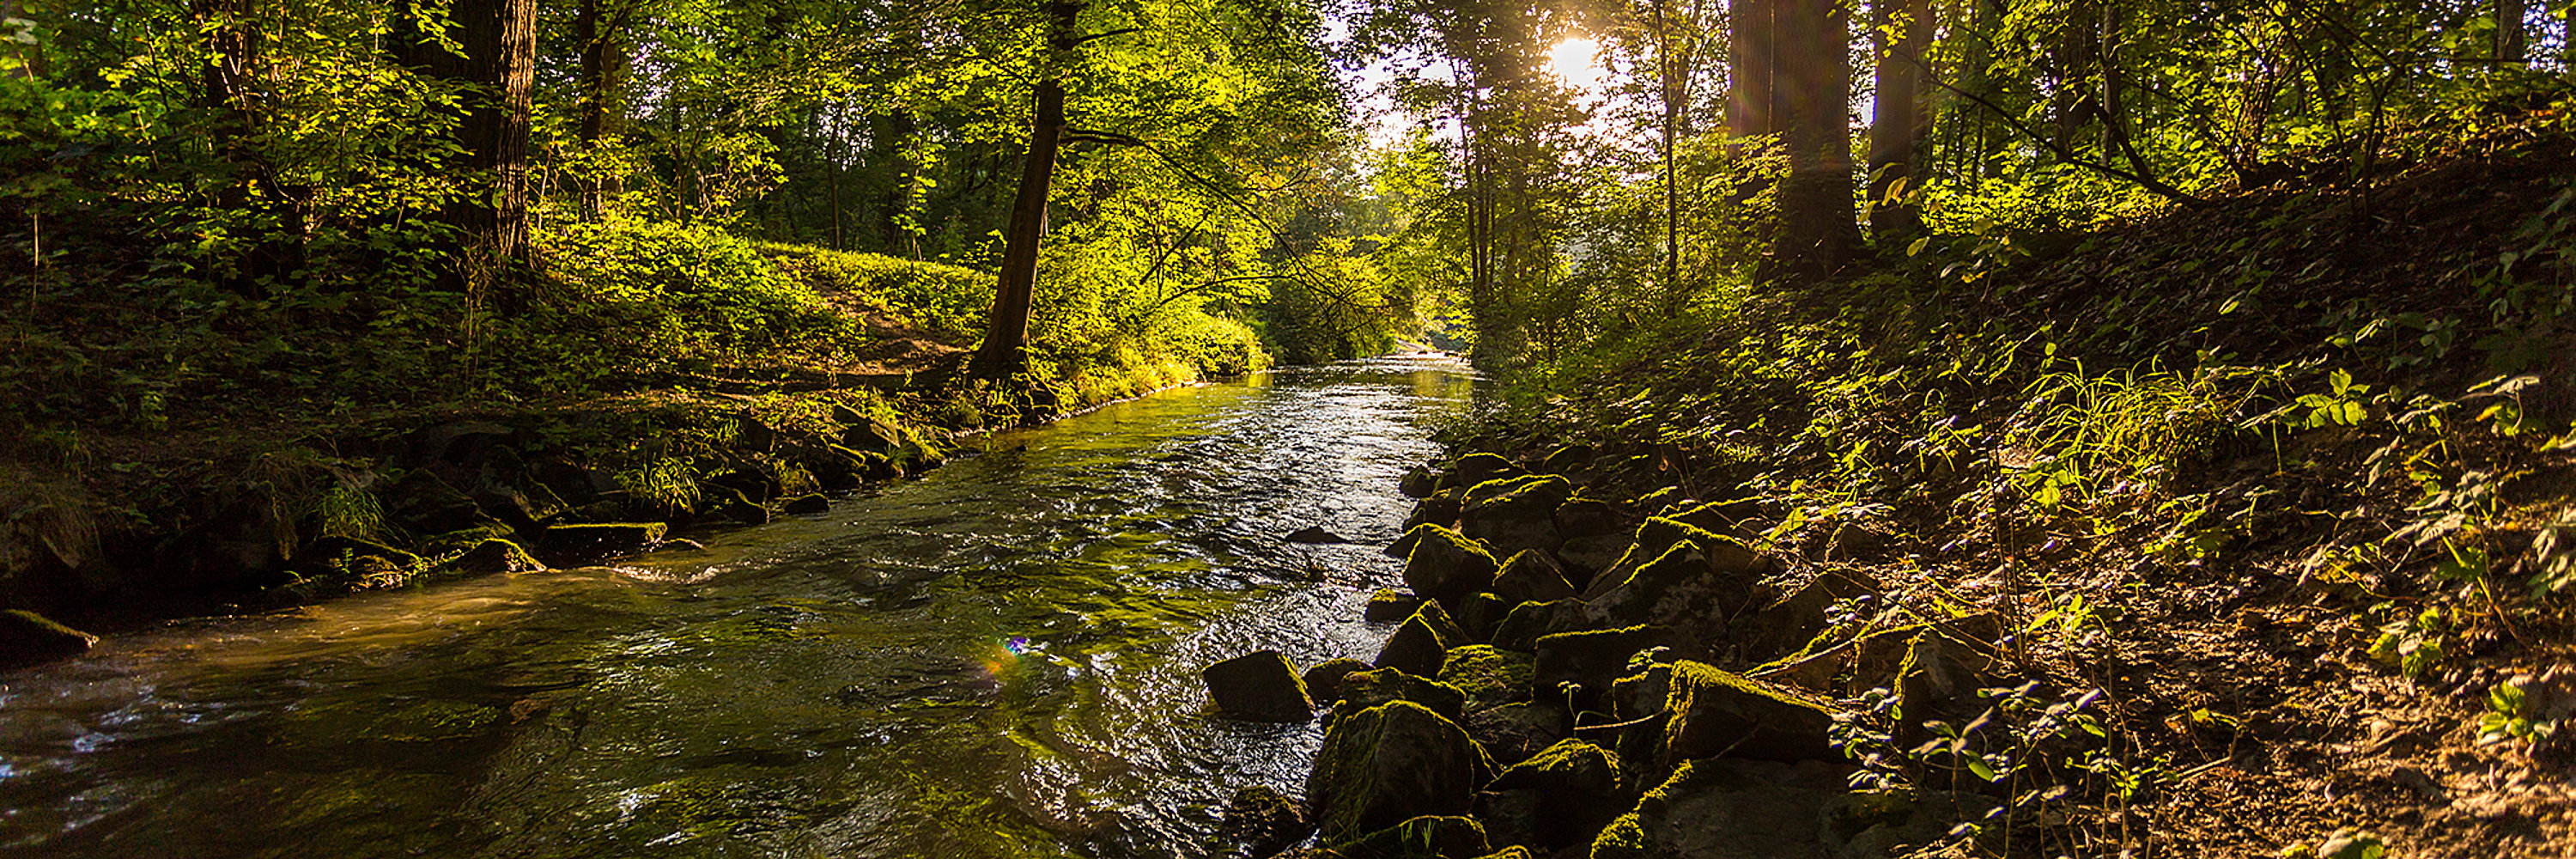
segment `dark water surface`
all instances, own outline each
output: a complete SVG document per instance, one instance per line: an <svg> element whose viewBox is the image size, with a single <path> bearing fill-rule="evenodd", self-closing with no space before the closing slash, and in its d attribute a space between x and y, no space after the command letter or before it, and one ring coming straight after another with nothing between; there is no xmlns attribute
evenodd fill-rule
<svg viewBox="0 0 2576 859"><path fill-rule="evenodd" d="M188 621L106 641L87 658L0 677L0 854L55 857L1197 856L1234 788L1265 783L1295 793L1320 729L1243 723L1206 716L1199 667L1255 648L1280 648L1302 664L1337 656L1369 657L1389 630L1357 620L1368 589L1392 579L1396 566L1373 550L1395 535L1408 506L1392 489L1401 470L1435 452L1430 430L1465 413L1471 381L1455 363L1380 358L1168 392L991 441L995 451L838 502L832 512L714 536L704 552L663 553L606 567L479 579L350 598L281 615ZM1364 541L1347 547L1286 544L1280 537L1312 524ZM1309 566L1328 571L1320 584L1297 580Z"/></svg>

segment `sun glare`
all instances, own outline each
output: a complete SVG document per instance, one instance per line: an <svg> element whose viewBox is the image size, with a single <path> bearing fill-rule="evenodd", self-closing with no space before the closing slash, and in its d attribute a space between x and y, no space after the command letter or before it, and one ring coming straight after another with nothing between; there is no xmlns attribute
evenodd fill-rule
<svg viewBox="0 0 2576 859"><path fill-rule="evenodd" d="M1547 65L1549 72L1567 86L1588 91L1596 88L1606 74L1594 61L1600 44L1593 38L1571 37L1559 41L1551 48Z"/></svg>

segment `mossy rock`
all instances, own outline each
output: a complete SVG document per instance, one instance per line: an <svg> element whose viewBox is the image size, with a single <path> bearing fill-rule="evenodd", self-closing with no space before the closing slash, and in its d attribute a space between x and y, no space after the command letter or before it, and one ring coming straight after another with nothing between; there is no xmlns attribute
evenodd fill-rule
<svg viewBox="0 0 2576 859"><path fill-rule="evenodd" d="M1684 652L1696 652L1696 644L1675 630L1644 625L1610 630L1592 630L1545 635L1537 639L1532 681L1534 694L1546 700L1559 700L1558 685L1571 681L1584 689L1577 703L1588 710L1606 694L1615 680L1625 675L1630 659L1639 652L1662 646Z"/></svg>
<svg viewBox="0 0 2576 859"><path fill-rule="evenodd" d="M1408 470L1400 479L1398 486L1400 493L1410 498L1421 499L1430 497L1437 491L1439 478L1426 465L1416 465Z"/></svg>
<svg viewBox="0 0 2576 859"><path fill-rule="evenodd" d="M1451 685L1393 669L1376 670L1346 674L1342 679L1341 696L1336 707L1337 717L1396 701L1408 701L1426 708L1454 722L1464 717L1467 697L1464 691Z"/></svg>
<svg viewBox="0 0 2576 859"><path fill-rule="evenodd" d="M1484 827L1475 818L1463 816L1424 816L1411 819L1384 830L1370 833L1334 849L1334 854L1342 859L1475 859L1488 855L1491 848Z"/></svg>
<svg viewBox="0 0 2576 859"><path fill-rule="evenodd" d="M1205 668L1202 673L1212 702L1223 713L1241 719L1276 722L1303 722L1312 718L1314 707L1307 690L1293 664L1276 650L1264 650L1216 663Z"/></svg>
<svg viewBox="0 0 2576 859"><path fill-rule="evenodd" d="M1584 615L1591 625L1609 627L1649 624L1681 629L1714 650L1726 643L1729 618L1750 601L1757 583L1747 570L1715 565L1694 541L1682 541L1655 559L1636 568L1624 582L1586 600Z"/></svg>
<svg viewBox="0 0 2576 859"><path fill-rule="evenodd" d="M1701 550L1713 569L1738 570L1758 573L1764 569L1761 557L1742 542L1681 521L1665 517L1651 517L1639 526L1627 550L1588 587L1582 596L1588 601L1623 583L1641 566L1666 554L1678 545L1689 543Z"/></svg>
<svg viewBox="0 0 2576 859"><path fill-rule="evenodd" d="M1372 666L1360 660L1347 658L1335 658L1317 664L1305 670L1300 676L1313 702L1325 704L1340 700L1345 679L1348 675L1372 670Z"/></svg>
<svg viewBox="0 0 2576 859"><path fill-rule="evenodd" d="M470 549L445 562L444 567L460 572L478 574L497 573L519 573L545 571L549 568L516 543L506 539L490 538L481 541Z"/></svg>
<svg viewBox="0 0 2576 859"><path fill-rule="evenodd" d="M1393 589L1380 589L1371 595L1363 611L1363 618L1370 622L1389 622L1400 621L1410 616L1423 604L1423 600L1411 592Z"/></svg>
<svg viewBox="0 0 2576 859"><path fill-rule="evenodd" d="M1426 618L1424 611L1417 610L1388 640L1373 662L1380 669L1390 668L1427 678L1437 674L1451 639L1440 634ZM1425 609L1437 607L1426 604Z"/></svg>
<svg viewBox="0 0 2576 859"><path fill-rule="evenodd" d="M1534 652L1537 638L1545 635L1582 630L1585 626L1581 601L1573 597L1545 602L1525 602L1513 608L1497 626L1490 643L1499 648L1521 652Z"/></svg>
<svg viewBox="0 0 2576 859"><path fill-rule="evenodd" d="M1784 688L1772 687L1699 662L1682 660L1672 666L1665 708L1668 715L1663 751L1666 763L1717 755L1758 760L1789 761L1840 759L1828 738L1834 714L1823 706Z"/></svg>
<svg viewBox="0 0 2576 859"><path fill-rule="evenodd" d="M557 525L538 531L529 542L537 556L555 566L575 566L618 555L642 552L661 542L668 534L668 525L660 522L604 523Z"/></svg>
<svg viewBox="0 0 2576 859"><path fill-rule="evenodd" d="M1456 527L1464 507L1457 490L1445 490L1417 503L1404 524L1407 529L1424 524L1433 524L1445 527ZM1411 548L1408 544L1400 551L1391 546L1389 553L1391 557L1404 558Z"/></svg>
<svg viewBox="0 0 2576 859"><path fill-rule="evenodd" d="M1530 758L1503 770L1484 790L1495 794L1522 793L1527 800L1497 803L1504 806L1525 806L1532 817L1524 843L1550 850L1588 841L1629 806L1621 797L1622 776L1616 754L1591 743L1571 739L1558 742Z"/></svg>
<svg viewBox="0 0 2576 859"><path fill-rule="evenodd" d="M810 515L830 512L831 502L827 496L820 494L806 494L786 501L781 506L781 512L788 515Z"/></svg>
<svg viewBox="0 0 2576 859"><path fill-rule="evenodd" d="M1578 596L1561 566L1549 553L1535 550L1524 550L1512 555L1501 568L1494 581L1492 592L1513 606L1528 602L1546 602Z"/></svg>
<svg viewBox="0 0 2576 859"><path fill-rule="evenodd" d="M1440 481L1440 489L1454 488L1463 489L1498 478L1516 476L1522 473L1521 469L1507 458L1495 453L1476 453L1456 459L1445 471Z"/></svg>
<svg viewBox="0 0 2576 859"><path fill-rule="evenodd" d="M1302 810L1296 803L1270 787L1257 785L1238 789L1227 805L1217 833L1221 853L1231 855L1234 851L1223 848L1239 845L1252 857L1269 856L1296 842L1310 830Z"/></svg>
<svg viewBox="0 0 2576 859"><path fill-rule="evenodd" d="M1492 778L1492 767L1485 753L1456 723L1412 701L1395 701L1358 711L1336 720L1327 733L1305 788L1310 818L1318 827L1320 842L1328 848L1339 847L1417 817L1461 815L1471 809L1474 791Z"/></svg>
<svg viewBox="0 0 2576 859"><path fill-rule="evenodd" d="M1686 761L1666 780L1640 798L1632 810L1615 818L1592 842L1590 859L1747 859L1775 857L1836 855L1821 825L1832 808L1844 801L1846 767L1810 762L1798 765L1731 759Z"/></svg>
<svg viewBox="0 0 2576 859"><path fill-rule="evenodd" d="M0 670L12 669L81 655L97 644L99 637L69 627L30 611L13 609L0 612Z"/></svg>
<svg viewBox="0 0 2576 859"><path fill-rule="evenodd" d="M1468 707L1473 710L1529 699L1531 673L1534 662L1531 656L1498 649L1489 645L1468 645L1449 649L1435 679L1464 691L1468 697Z"/></svg>
<svg viewBox="0 0 2576 859"><path fill-rule="evenodd" d="M1521 762L1571 735L1573 726L1561 704L1541 702L1515 702L1469 712L1461 724L1498 766L1507 766Z"/></svg>
<svg viewBox="0 0 2576 859"><path fill-rule="evenodd" d="M1573 486L1564 479L1550 474L1487 481L1469 488L1460 517L1462 533L1492 545L1497 553L1506 555L1527 549L1552 550L1563 542L1555 526L1554 511L1572 496Z"/></svg>
<svg viewBox="0 0 2576 859"><path fill-rule="evenodd" d="M1407 533L1414 543L1407 555L1403 578L1413 592L1427 599L1437 600L1489 590L1500 565L1483 545L1445 527L1425 524L1416 526Z"/></svg>
<svg viewBox="0 0 2576 859"><path fill-rule="evenodd" d="M1462 635L1452 645L1490 642L1493 633L1514 605L1491 593L1480 592L1460 598L1456 601L1456 623Z"/></svg>

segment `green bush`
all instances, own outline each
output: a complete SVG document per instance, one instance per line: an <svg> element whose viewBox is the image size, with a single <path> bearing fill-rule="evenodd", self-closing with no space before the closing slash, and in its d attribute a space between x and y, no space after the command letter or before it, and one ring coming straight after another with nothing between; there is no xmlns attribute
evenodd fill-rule
<svg viewBox="0 0 2576 859"><path fill-rule="evenodd" d="M541 291L548 298L530 345L572 360L594 363L600 373L715 359L744 360L768 350L826 351L855 332L855 325L806 285L790 277L749 242L712 228L661 222L614 220L565 225L537 236L537 246L547 283Z"/></svg>
<svg viewBox="0 0 2576 859"><path fill-rule="evenodd" d="M827 296L843 297L859 305L882 312L936 339L960 344L980 338L994 295L994 275L966 268L874 254L836 251L807 246L766 243L759 246L778 266Z"/></svg>

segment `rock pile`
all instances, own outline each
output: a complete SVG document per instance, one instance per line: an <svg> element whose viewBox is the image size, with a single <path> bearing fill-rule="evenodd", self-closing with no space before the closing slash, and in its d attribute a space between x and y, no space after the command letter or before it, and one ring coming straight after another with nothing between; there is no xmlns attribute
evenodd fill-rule
<svg viewBox="0 0 2576 859"><path fill-rule="evenodd" d="M1641 502L1589 497L1582 470L1590 451L1567 448L1523 464L1485 452L1407 474L1401 488L1420 502L1406 533L1387 551L1405 561L1406 592L1381 592L1369 602L1369 619L1400 624L1372 663L1336 659L1299 673L1278 653L1253 653L1209 668L1212 699L1229 716L1273 720L1310 718L1317 707L1329 723L1297 817L1301 845L1280 853L1279 813L1232 827L1265 835L1235 842L1238 855L1340 857L1865 857L1925 846L1991 806L1975 795L1908 796L1847 790L1853 769L1830 741L1834 699L1872 685L1894 688L1913 705L1937 711L1961 690L1987 682L1995 629L1972 618L1823 642L1828 606L1877 594L1869 577L1837 569L1810 575L1751 543L1745 505L1692 503L1661 492Z"/></svg>

